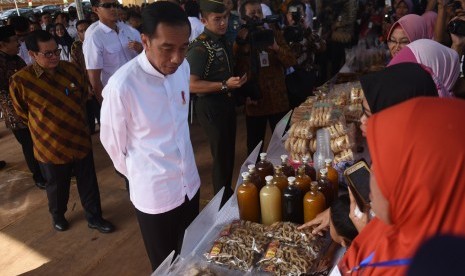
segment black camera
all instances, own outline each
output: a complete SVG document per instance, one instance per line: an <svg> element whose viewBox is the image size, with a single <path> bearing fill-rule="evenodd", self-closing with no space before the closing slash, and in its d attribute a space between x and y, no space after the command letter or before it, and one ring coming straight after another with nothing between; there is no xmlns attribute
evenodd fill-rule
<svg viewBox="0 0 465 276"><path fill-rule="evenodd" d="M304 38L304 31L302 27L298 26L286 26L283 30L283 35L287 43L297 43L301 42Z"/></svg>
<svg viewBox="0 0 465 276"><path fill-rule="evenodd" d="M465 36L465 21L461 20L452 20L448 25L448 29L449 33L454 34L460 36Z"/></svg>
<svg viewBox="0 0 465 276"><path fill-rule="evenodd" d="M264 49L274 44L274 34L273 30L267 29L260 29L257 27L262 26L266 23L271 24L280 22L281 18L279 15L272 15L262 19L258 19L247 17L245 19L246 23L240 27L243 28L247 28L249 32L248 36L249 42L253 48L258 49Z"/></svg>

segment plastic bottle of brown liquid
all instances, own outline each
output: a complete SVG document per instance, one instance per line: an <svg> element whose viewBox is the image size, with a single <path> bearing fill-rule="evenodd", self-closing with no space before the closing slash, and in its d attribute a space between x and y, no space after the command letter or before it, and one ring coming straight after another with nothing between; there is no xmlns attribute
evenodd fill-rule
<svg viewBox="0 0 465 276"><path fill-rule="evenodd" d="M312 181L315 181L316 179L316 171L314 167L310 166L308 160L309 162L309 157L307 156L303 156L302 159L302 164L305 165L305 173L309 176L311 177Z"/></svg>
<svg viewBox="0 0 465 276"><path fill-rule="evenodd" d="M262 183L266 183L265 179L268 175L272 176L274 175L274 171L273 164L266 160L267 153L260 153L260 160L256 165L256 170L260 176Z"/></svg>
<svg viewBox="0 0 465 276"><path fill-rule="evenodd" d="M295 182L296 187L300 189L302 192L304 194L310 190L310 184L312 180L309 176L305 174L305 166L301 165L298 169L298 171Z"/></svg>
<svg viewBox="0 0 465 276"><path fill-rule="evenodd" d="M337 171L332 165L332 159L326 159L325 162L327 171L328 171L327 175L327 179L331 182L333 191L334 191L334 198L335 200L338 196L339 180L339 176Z"/></svg>
<svg viewBox="0 0 465 276"><path fill-rule="evenodd" d="M243 183L237 188L237 197L239 212L240 219L243 220L251 221L259 223L260 221L260 215L259 194L257 189L255 185L249 181L249 172L242 172Z"/></svg>
<svg viewBox="0 0 465 276"><path fill-rule="evenodd" d="M282 217L281 210L281 194L280 190L277 186L272 183L273 177L270 175L265 178L266 180L266 185L261 189L260 194L260 200L262 223L265 225L270 225L276 222L280 222Z"/></svg>
<svg viewBox="0 0 465 276"><path fill-rule="evenodd" d="M314 219L319 213L323 212L326 208L326 201L324 195L319 191L318 190L318 184L315 180L311 184L311 190L305 194L303 201L304 209L304 223L305 223Z"/></svg>
<svg viewBox="0 0 465 276"><path fill-rule="evenodd" d="M255 164L250 164L249 166L248 164L249 174L249 181L255 185L257 188L258 193L265 184L265 181L262 182L261 178L257 171L256 172Z"/></svg>
<svg viewBox="0 0 465 276"><path fill-rule="evenodd" d="M293 222L299 224L303 224L303 194L301 190L295 186L295 177L288 177L288 186L284 189L282 199L282 221L288 221Z"/></svg>
<svg viewBox="0 0 465 276"><path fill-rule="evenodd" d="M286 177L295 176L295 171L293 167L288 163L288 156L286 155L281 155L281 159L282 163L281 162L282 170L283 172Z"/></svg>
<svg viewBox="0 0 465 276"><path fill-rule="evenodd" d="M281 192L287 187L288 183L287 177L283 174L282 169L282 167L278 165L274 167L275 173L273 177L273 184L275 184L279 188Z"/></svg>
<svg viewBox="0 0 465 276"><path fill-rule="evenodd" d="M318 189L324 196L326 201L327 207L330 207L333 201L334 195L334 191L333 191L331 182L327 179L327 169L320 169L320 177L318 181Z"/></svg>

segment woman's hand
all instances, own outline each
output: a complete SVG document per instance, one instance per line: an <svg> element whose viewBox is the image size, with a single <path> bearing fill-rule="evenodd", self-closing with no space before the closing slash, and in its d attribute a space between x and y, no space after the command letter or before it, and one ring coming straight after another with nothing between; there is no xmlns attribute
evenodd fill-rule
<svg viewBox="0 0 465 276"><path fill-rule="evenodd" d="M322 230L323 231L325 231L329 229L330 219L330 210L328 207L326 210L319 214L312 220L304 224L297 229L303 229L308 227L317 226L312 230L312 234L316 235L317 234L322 236L323 234Z"/></svg>
<svg viewBox="0 0 465 276"><path fill-rule="evenodd" d="M368 224L369 220L368 215L365 213L361 212L356 203L355 199L352 194L351 190L349 189L350 204L350 208L349 217L359 233L363 230L364 227Z"/></svg>

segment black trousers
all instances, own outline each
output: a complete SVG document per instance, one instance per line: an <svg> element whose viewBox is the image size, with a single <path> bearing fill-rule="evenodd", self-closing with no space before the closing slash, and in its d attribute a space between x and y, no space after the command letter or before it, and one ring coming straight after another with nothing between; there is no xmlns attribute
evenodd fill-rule
<svg viewBox="0 0 465 276"><path fill-rule="evenodd" d="M233 193L231 186L234 166L235 154L236 126L236 120L235 103L234 98L228 96L224 94L216 94L197 98L195 102L195 112L200 124L206 133L210 144L211 153L213 158L212 181L215 194L220 191L222 187L226 187L223 196L221 206L226 202Z"/></svg>
<svg viewBox="0 0 465 276"><path fill-rule="evenodd" d="M260 141L264 140L266 132L266 126L269 121L272 133L273 132L277 124L284 116L288 112L279 113L270 115L262 116L246 116L247 140L247 152L249 156ZM260 153L263 148L263 143L262 146Z"/></svg>
<svg viewBox="0 0 465 276"><path fill-rule="evenodd" d="M144 243L153 271L160 265L173 250L175 250L175 254L179 254L181 250L184 234L186 229L199 213L199 199L200 189L190 201L186 195L185 201L182 205L168 212L160 214L150 214L144 213L136 209L136 214Z"/></svg>
<svg viewBox="0 0 465 276"><path fill-rule="evenodd" d="M100 197L92 152L91 152L82 159L76 160L71 163L59 165L39 162L41 168L47 181L46 190L49 203L49 210L53 218L63 217L67 209L67 205L69 197L71 174L73 169L76 176L78 190L81 202L86 214L86 218L88 221L96 218L101 218L102 216Z"/></svg>
<svg viewBox="0 0 465 276"><path fill-rule="evenodd" d="M12 131L14 135L17 140L21 145L24 157L26 162L29 169L33 175L33 180L36 182L45 182L45 180L41 173L39 164L37 160L35 159L33 151L33 143L29 129L25 128L26 129L18 129Z"/></svg>
<svg viewBox="0 0 465 276"><path fill-rule="evenodd" d="M86 106L87 120L88 126L92 134L95 133L95 118L100 124L100 105L96 98L93 96L92 98L87 100L86 102Z"/></svg>

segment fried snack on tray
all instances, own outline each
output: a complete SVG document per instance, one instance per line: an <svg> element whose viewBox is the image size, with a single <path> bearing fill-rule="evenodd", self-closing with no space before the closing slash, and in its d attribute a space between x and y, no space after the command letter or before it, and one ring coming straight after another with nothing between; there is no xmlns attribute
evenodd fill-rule
<svg viewBox="0 0 465 276"><path fill-rule="evenodd" d="M314 263L315 257L306 250L300 247L288 245L282 242L275 240L270 243L264 257L257 263L259 265L259 269L263 271L272 273L274 275L307 275L310 271Z"/></svg>

